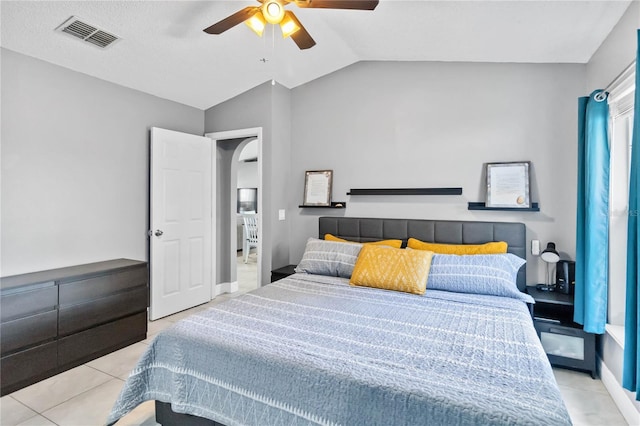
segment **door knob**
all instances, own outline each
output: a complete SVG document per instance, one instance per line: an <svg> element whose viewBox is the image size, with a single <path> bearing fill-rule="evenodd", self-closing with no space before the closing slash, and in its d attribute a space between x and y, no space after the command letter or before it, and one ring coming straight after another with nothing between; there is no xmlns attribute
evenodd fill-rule
<svg viewBox="0 0 640 426"><path fill-rule="evenodd" d="M159 237L163 235L163 231L161 230L156 230L154 234L155 234L155 236Z"/></svg>

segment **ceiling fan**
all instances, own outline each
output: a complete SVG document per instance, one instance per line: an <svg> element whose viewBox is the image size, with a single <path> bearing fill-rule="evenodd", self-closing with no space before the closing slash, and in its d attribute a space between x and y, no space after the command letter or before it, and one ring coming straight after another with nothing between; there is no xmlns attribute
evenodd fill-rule
<svg viewBox="0 0 640 426"><path fill-rule="evenodd" d="M247 7L202 30L209 34L220 34L241 23L245 22L258 36L262 36L267 23L280 25L284 39L290 36L300 49L307 49L313 47L316 43L294 14L290 10L285 10L285 6L290 3L295 3L299 8L349 9L362 10L374 10L378 4L380 0L257 0L262 5Z"/></svg>

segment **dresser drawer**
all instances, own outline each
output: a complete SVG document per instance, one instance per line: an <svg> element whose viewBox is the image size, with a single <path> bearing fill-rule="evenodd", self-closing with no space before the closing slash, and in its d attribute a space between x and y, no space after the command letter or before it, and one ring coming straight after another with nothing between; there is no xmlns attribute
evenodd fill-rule
<svg viewBox="0 0 640 426"><path fill-rule="evenodd" d="M1 350L3 355L20 349L29 347L45 341L55 339L57 332L57 311L54 310L47 312L18 319L0 324L0 342Z"/></svg>
<svg viewBox="0 0 640 426"><path fill-rule="evenodd" d="M78 365L128 345L136 341L142 340L146 338L147 326L147 311L122 319L62 338L58 342L58 365L64 368L69 365Z"/></svg>
<svg viewBox="0 0 640 426"><path fill-rule="evenodd" d="M12 320L55 309L58 303L58 290L54 281L45 283L27 286L19 288L14 288L8 291L3 291L0 298L0 317L3 322Z"/></svg>
<svg viewBox="0 0 640 426"><path fill-rule="evenodd" d="M583 329L566 325L560 324L539 319L534 319L534 325L546 354L551 364L555 366L566 367L588 371L595 379L595 371L596 367L595 362L596 357L595 352L595 335L584 331Z"/></svg>
<svg viewBox="0 0 640 426"><path fill-rule="evenodd" d="M52 374L55 372L57 365L57 342L52 342L0 358L0 372L2 379L2 393L3 395L20 387L25 386ZM27 382L19 386L21 382Z"/></svg>
<svg viewBox="0 0 640 426"><path fill-rule="evenodd" d="M112 274L98 276L82 280L60 283L60 307L82 303L101 298L137 287L143 286L147 287L147 269L145 265L143 266Z"/></svg>
<svg viewBox="0 0 640 426"><path fill-rule="evenodd" d="M59 311L58 332L60 336L66 335L133 314L144 311L146 313L148 294L147 286L95 300L85 303L72 305L67 307L60 307Z"/></svg>

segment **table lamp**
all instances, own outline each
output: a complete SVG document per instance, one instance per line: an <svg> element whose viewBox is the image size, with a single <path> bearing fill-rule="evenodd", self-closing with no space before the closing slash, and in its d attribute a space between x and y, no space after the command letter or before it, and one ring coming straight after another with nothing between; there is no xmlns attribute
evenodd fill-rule
<svg viewBox="0 0 640 426"><path fill-rule="evenodd" d="M551 283L550 272L549 264L556 264L560 259L559 253L556 249L556 246L554 242L549 242L545 250L539 255L546 264L546 277L545 284L537 286L538 290L549 291L555 291L556 283Z"/></svg>

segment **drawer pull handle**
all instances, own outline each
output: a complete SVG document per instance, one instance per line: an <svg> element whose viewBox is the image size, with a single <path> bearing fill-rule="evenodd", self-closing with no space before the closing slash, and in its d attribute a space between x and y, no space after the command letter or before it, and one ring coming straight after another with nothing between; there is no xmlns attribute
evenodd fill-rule
<svg viewBox="0 0 640 426"><path fill-rule="evenodd" d="M549 330L550 333L567 335L571 335L574 336L579 335L579 331L575 330L554 328L555 327L550 327Z"/></svg>

